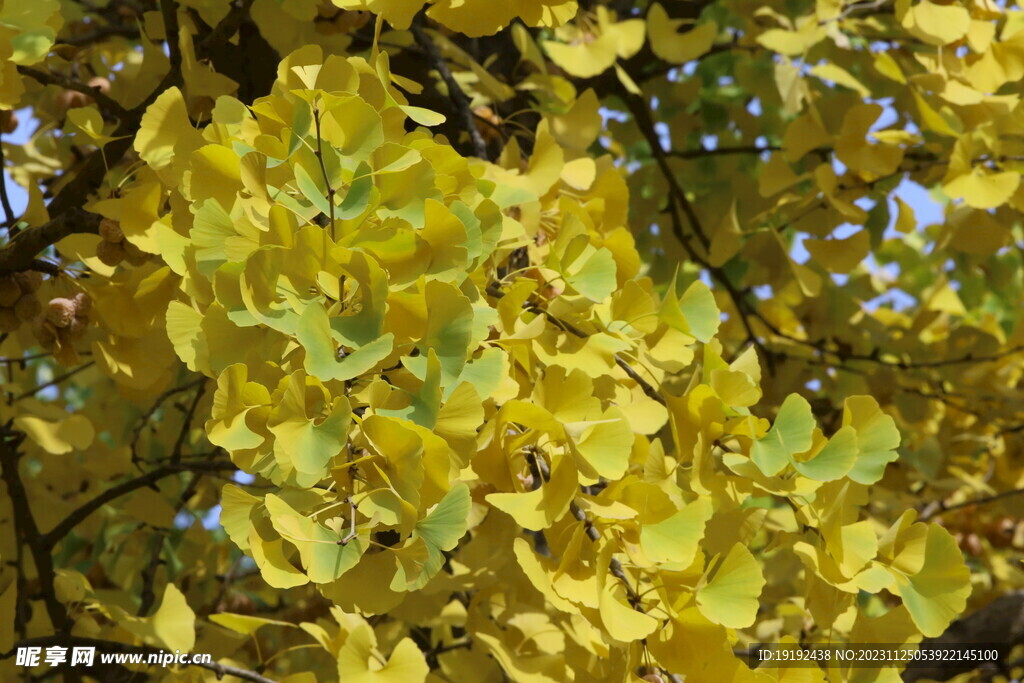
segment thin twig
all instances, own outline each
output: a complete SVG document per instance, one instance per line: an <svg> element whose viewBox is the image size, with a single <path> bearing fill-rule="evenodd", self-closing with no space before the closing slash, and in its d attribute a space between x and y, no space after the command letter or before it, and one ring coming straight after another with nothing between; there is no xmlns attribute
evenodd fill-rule
<svg viewBox="0 0 1024 683"><path fill-rule="evenodd" d="M55 386L95 364L95 361L88 361L74 369L59 376L45 383L14 397L14 401L24 399L52 386Z"/></svg>
<svg viewBox="0 0 1024 683"><path fill-rule="evenodd" d="M332 241L335 236L335 207L334 202L335 194L335 190L332 185L330 179L323 156L319 109L314 105L313 112L317 142L315 154L319 162L327 192L327 200L329 209L330 231Z"/></svg>
<svg viewBox="0 0 1024 683"><path fill-rule="evenodd" d="M170 457L170 462L175 463L179 462L181 458L185 439L190 429L192 420L194 416L205 389L205 381L199 384L192 402L185 415L183 424L179 432Z"/></svg>

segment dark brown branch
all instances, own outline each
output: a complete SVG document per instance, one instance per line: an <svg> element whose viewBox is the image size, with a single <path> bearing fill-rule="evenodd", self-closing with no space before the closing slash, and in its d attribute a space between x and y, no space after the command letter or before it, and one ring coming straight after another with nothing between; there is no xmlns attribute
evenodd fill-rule
<svg viewBox="0 0 1024 683"><path fill-rule="evenodd" d="M32 268L38 254L47 247L72 234L79 233L97 233L101 219L99 215L90 213L76 207L61 213L45 224L23 230L7 244L0 248L0 273L22 271Z"/></svg>
<svg viewBox="0 0 1024 683"><path fill-rule="evenodd" d="M210 49L228 41L238 30L248 16L254 0L235 0L231 5L231 9L202 41L199 46L199 51L204 53Z"/></svg>
<svg viewBox="0 0 1024 683"><path fill-rule="evenodd" d="M438 72L445 84L460 125L470 137L475 155L482 159L488 159L487 145L475 123L470 99L462 90L440 53L436 45L422 25L422 19L418 16L413 22L410 28L415 40L425 52L430 63Z"/></svg>
<svg viewBox="0 0 1024 683"><path fill-rule="evenodd" d="M2 469L1 473L13 510L15 530L19 545L23 544L28 547L35 565L41 592L47 613L54 628L58 631L64 631L69 627L66 610L56 597L54 585L56 577L50 548L39 530L29 504L28 495L24 487L18 467L21 455L18 448L23 435L19 435L18 439L13 441L0 436L0 465ZM20 565L18 569L20 581L25 582ZM23 627L25 622L19 622L16 615L16 625ZM21 600L24 593L19 592L17 599ZM25 616L19 605L17 612Z"/></svg>
<svg viewBox="0 0 1024 683"><path fill-rule="evenodd" d="M332 185L325 163L322 150L322 141L320 121L320 115L318 110L314 105L313 112L315 125L316 139L317 147L316 145L315 155L319 163L327 193L326 197L329 209L330 231L332 241L335 235L335 206L334 202L335 194L335 190Z"/></svg>
<svg viewBox="0 0 1024 683"><path fill-rule="evenodd" d="M184 416L182 425L177 437L169 460L172 463L177 463L181 460L184 443L189 431L199 403L204 393L205 387L205 376L203 382L199 383L191 404Z"/></svg>
<svg viewBox="0 0 1024 683"><path fill-rule="evenodd" d="M100 91L99 87L93 87L63 75L44 71L31 67L18 65L17 70L21 75L29 77L44 85L54 85L69 90L80 92L92 98L103 111L119 119L125 118L129 113L122 105L112 98Z"/></svg>
<svg viewBox="0 0 1024 683"><path fill-rule="evenodd" d="M170 74L181 70L182 57L179 40L179 25L177 13L178 9L176 0L160 0L160 8L164 24L165 32L165 39L168 49L170 65Z"/></svg>
<svg viewBox="0 0 1024 683"><path fill-rule="evenodd" d="M42 536L41 542L48 548L52 548L78 525L105 505L120 497L136 490L153 484L163 478L184 472L215 472L238 469L232 462L189 462L185 463L164 465L147 473L124 482L104 491L74 510L51 530Z"/></svg>
<svg viewBox="0 0 1024 683"><path fill-rule="evenodd" d="M173 395L187 391L206 382L207 378L203 375L198 378L183 385L173 387L165 391L156 398L150 407L139 420L136 426L133 430L133 434L130 446L132 453L132 458L134 462L138 462L137 449L137 444L141 437L141 433L149 421L165 401Z"/></svg>
<svg viewBox="0 0 1024 683"><path fill-rule="evenodd" d="M13 225L15 218L11 203L9 197L6 179L4 174L6 163L3 147L2 139L0 139L0 203L5 214L5 224L9 225Z"/></svg>

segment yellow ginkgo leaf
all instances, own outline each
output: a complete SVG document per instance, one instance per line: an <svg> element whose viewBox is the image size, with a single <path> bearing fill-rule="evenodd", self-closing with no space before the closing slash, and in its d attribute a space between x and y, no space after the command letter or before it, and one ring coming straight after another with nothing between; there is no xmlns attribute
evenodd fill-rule
<svg viewBox="0 0 1024 683"><path fill-rule="evenodd" d="M758 608L758 599L766 582L759 564L750 551L742 544L737 543L716 566L712 563L711 572L705 576L706 584L697 590L697 605L703 615L712 622L731 628L744 628L753 624Z"/></svg>
<svg viewBox="0 0 1024 683"><path fill-rule="evenodd" d="M27 434L31 440L38 444L42 449L51 454L58 455L69 453L76 450L80 451L88 447L94 439L95 431L91 422L85 416L76 414L57 421L49 421L35 416L23 415L15 418L15 426Z"/></svg>

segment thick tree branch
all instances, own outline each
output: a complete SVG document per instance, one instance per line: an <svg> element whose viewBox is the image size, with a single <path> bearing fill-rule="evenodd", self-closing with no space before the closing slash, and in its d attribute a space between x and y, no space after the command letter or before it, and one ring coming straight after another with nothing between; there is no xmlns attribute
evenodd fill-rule
<svg viewBox="0 0 1024 683"><path fill-rule="evenodd" d="M32 268L37 255L47 247L72 234L79 233L97 233L101 217L76 207L61 213L47 223L21 231L7 244L0 248L0 274L8 272L21 271Z"/></svg>
<svg viewBox="0 0 1024 683"><path fill-rule="evenodd" d="M13 441L6 437L0 437L0 473L7 489L7 495L12 504L17 541L19 545L24 544L30 551L39 581L39 587L48 616L55 630L64 632L68 627L67 611L57 598L54 586L56 576L50 549L39 530L31 510L27 492L24 487L18 467L21 455L17 447L25 436L19 435ZM23 604L16 609L16 630L24 628L24 617ZM18 567L19 578L24 588L23 566ZM24 593L19 591L18 597L19 601L24 597Z"/></svg>

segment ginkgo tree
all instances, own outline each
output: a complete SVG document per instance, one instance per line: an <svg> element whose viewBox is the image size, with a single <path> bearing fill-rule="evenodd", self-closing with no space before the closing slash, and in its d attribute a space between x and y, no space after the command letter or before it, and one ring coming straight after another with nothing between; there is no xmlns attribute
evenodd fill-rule
<svg viewBox="0 0 1024 683"><path fill-rule="evenodd" d="M0 676L11 680L488 681L900 681L901 664L824 663L820 668L757 667L747 654L760 643L918 645L1023 587L1022 276L1024 11L985 0L784 3L332 0L4 0L0 6L0 126L5 242L0 248L0 360L4 372L0 466ZM98 653L207 653L213 660L158 668L132 662L17 662L26 648L95 647ZM1010 619L1000 651L1010 675L1018 632Z"/></svg>

